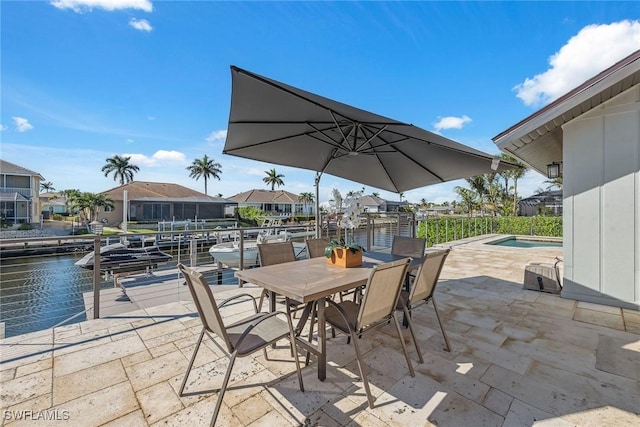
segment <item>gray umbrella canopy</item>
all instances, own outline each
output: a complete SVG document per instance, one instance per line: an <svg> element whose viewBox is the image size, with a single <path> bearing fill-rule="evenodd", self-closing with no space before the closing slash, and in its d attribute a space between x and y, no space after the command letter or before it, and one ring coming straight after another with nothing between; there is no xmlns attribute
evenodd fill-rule
<svg viewBox="0 0 640 427"><path fill-rule="evenodd" d="M232 66L232 95L228 131L223 153L274 164L296 167L333 175L373 187L398 193L433 184L512 168L516 166L418 127L369 112L320 96Z"/></svg>

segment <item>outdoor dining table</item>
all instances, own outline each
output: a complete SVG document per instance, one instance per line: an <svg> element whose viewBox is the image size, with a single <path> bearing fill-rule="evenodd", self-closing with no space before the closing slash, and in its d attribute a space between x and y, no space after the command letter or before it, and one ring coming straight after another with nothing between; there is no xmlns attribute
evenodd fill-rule
<svg viewBox="0 0 640 427"><path fill-rule="evenodd" d="M318 337L318 346L313 345L310 337L308 342L298 337L299 345L318 357L318 378L323 381L326 377L326 339L325 298L338 293L366 285L372 268L378 264L394 261L405 257L383 252L374 252L368 251L363 254L363 262L361 267L345 268L329 264L324 257L313 258L249 269L236 271L235 276L243 282L249 282L262 287L270 292L270 310L275 312L275 296L279 295L306 304L309 311L313 303L317 301ZM412 259L409 270L417 268L423 259Z"/></svg>

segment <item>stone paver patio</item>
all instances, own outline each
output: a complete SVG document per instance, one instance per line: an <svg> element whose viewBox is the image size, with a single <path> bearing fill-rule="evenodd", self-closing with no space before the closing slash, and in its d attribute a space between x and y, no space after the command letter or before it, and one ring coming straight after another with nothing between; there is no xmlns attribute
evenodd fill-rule
<svg viewBox="0 0 640 427"><path fill-rule="evenodd" d="M305 393L298 390L294 364L285 340L269 352L269 361L262 354L237 360L217 425L268 426L307 425L336 426L409 426L424 425L455 426L624 426L640 425L640 312L574 301L521 289L524 266L531 261L551 262L560 249L513 250L470 243L454 246L443 271L436 298L453 351L445 352L432 306L422 306L413 313L425 362L419 365L407 330L403 331L417 374L411 378L391 325L361 339L376 407L370 410L359 378L353 349L342 334L328 341L328 379L319 382L314 361L303 369ZM187 397L177 393L201 327L191 301L182 301L151 308L0 340L0 365L2 425L155 426L185 426L208 425L228 361L213 343L204 341L187 385ZM228 320L247 314L252 308L247 302L222 311ZM215 294L219 300L241 291L259 295L260 289L247 287Z"/></svg>

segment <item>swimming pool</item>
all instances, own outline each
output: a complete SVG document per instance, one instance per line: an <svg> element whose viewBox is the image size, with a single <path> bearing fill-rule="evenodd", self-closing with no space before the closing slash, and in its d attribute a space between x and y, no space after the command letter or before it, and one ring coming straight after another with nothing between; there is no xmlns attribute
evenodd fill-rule
<svg viewBox="0 0 640 427"><path fill-rule="evenodd" d="M502 239L485 243L487 244L506 247L530 248L545 247L562 247L562 241L542 240L537 240L534 238L522 238L510 237L506 239Z"/></svg>

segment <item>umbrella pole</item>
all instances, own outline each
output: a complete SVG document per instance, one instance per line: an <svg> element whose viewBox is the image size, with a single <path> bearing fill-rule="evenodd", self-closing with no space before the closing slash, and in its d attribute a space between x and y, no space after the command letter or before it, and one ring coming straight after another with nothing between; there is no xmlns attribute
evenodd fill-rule
<svg viewBox="0 0 640 427"><path fill-rule="evenodd" d="M315 179L315 217L315 228L316 238L321 238L320 216L319 203L319 185L321 174L321 172L317 172Z"/></svg>

